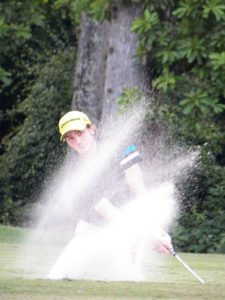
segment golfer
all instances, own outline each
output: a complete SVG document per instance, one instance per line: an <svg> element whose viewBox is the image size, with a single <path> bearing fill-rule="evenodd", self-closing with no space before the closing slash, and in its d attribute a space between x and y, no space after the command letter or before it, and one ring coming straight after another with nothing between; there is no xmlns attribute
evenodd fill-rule
<svg viewBox="0 0 225 300"><path fill-rule="evenodd" d="M85 113L78 111L70 111L61 118L59 122L59 130L61 137L60 136L61 141L65 141L77 154L80 159L84 158L89 154L97 151L96 126L91 122L89 118ZM121 165L125 175L126 181L130 189L133 190L134 188L134 182L135 184L135 188L137 192L141 191L144 185L141 177L140 170L137 164L140 161L140 157L134 146L129 146L125 152L127 157L122 161ZM172 246L170 237L166 232L162 231L162 233L158 239L156 246L156 250L167 254L171 253ZM102 217L106 219L115 214L116 209L114 205L107 201L103 201L103 205L96 205L95 207L98 212ZM129 153L133 153L132 154L129 159Z"/></svg>

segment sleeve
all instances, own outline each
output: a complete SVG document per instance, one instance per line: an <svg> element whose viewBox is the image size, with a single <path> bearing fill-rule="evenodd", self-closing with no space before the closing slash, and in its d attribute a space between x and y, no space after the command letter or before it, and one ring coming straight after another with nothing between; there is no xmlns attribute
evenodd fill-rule
<svg viewBox="0 0 225 300"><path fill-rule="evenodd" d="M132 144L131 144L123 150L122 154L122 158L120 162L120 165L123 170L125 170L129 168L136 163L137 163L143 160L142 159L139 153L136 149L136 147Z"/></svg>

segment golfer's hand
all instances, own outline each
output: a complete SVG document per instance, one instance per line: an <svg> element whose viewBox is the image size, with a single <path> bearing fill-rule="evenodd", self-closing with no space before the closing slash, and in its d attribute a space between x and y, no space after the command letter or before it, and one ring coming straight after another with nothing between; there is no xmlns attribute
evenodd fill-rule
<svg viewBox="0 0 225 300"><path fill-rule="evenodd" d="M107 221L112 221L113 219L119 215L119 210L109 201L105 198L102 198L94 207L97 212Z"/></svg>
<svg viewBox="0 0 225 300"><path fill-rule="evenodd" d="M173 249L172 244L171 242L159 241L157 241L154 248L155 248L156 251L166 254L171 254L171 249Z"/></svg>
<svg viewBox="0 0 225 300"><path fill-rule="evenodd" d="M171 237L168 234L168 233L163 230L159 230L155 236L155 238L154 249L159 252L167 254L171 254L171 252L173 249Z"/></svg>

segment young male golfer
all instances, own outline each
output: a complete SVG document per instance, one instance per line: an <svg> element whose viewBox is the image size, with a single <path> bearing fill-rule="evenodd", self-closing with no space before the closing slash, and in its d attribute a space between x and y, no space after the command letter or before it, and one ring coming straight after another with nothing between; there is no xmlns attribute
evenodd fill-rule
<svg viewBox="0 0 225 300"><path fill-rule="evenodd" d="M79 157L80 158L84 157L89 153L97 151L96 130L96 126L91 122L89 118L85 113L78 111L70 111L61 118L59 122L59 131L61 136L61 140L65 141L71 148L75 150ZM135 185L136 190L143 188L143 183L140 172L140 169L138 165L138 155L133 146L129 146L126 150L128 156L122 161L122 165L124 169L124 174L127 182L131 190L133 190ZM156 250L169 254L172 248L171 240L168 234L161 230L161 234L156 242ZM104 201L95 207L102 216L106 218L115 214L116 209L109 201Z"/></svg>

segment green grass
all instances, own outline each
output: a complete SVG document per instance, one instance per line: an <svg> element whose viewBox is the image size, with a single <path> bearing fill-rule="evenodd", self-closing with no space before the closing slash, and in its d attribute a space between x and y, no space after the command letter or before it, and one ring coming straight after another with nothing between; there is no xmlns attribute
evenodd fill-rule
<svg viewBox="0 0 225 300"><path fill-rule="evenodd" d="M58 281L52 281L48 280L31 278L30 274L25 275L21 273L16 262L22 246L22 242L27 234L28 230L3 226L0 226L0 299L15 300L21 299L38 300L64 300L68 299L97 300L114 300L151 299L182 299L193 300L204 299L225 299L225 255L213 254L196 254L180 253L181 257L206 281L206 285L200 284L174 257L164 257L164 262L156 271L156 276L148 282L139 283L127 282L65 281L67 280ZM29 256L41 256L42 251L50 251L46 253L52 255L52 249L39 249L35 252L35 245L31 245L26 255L29 262ZM57 249L54 249L57 257ZM40 263L45 264L43 260ZM55 257L51 259L54 261Z"/></svg>

